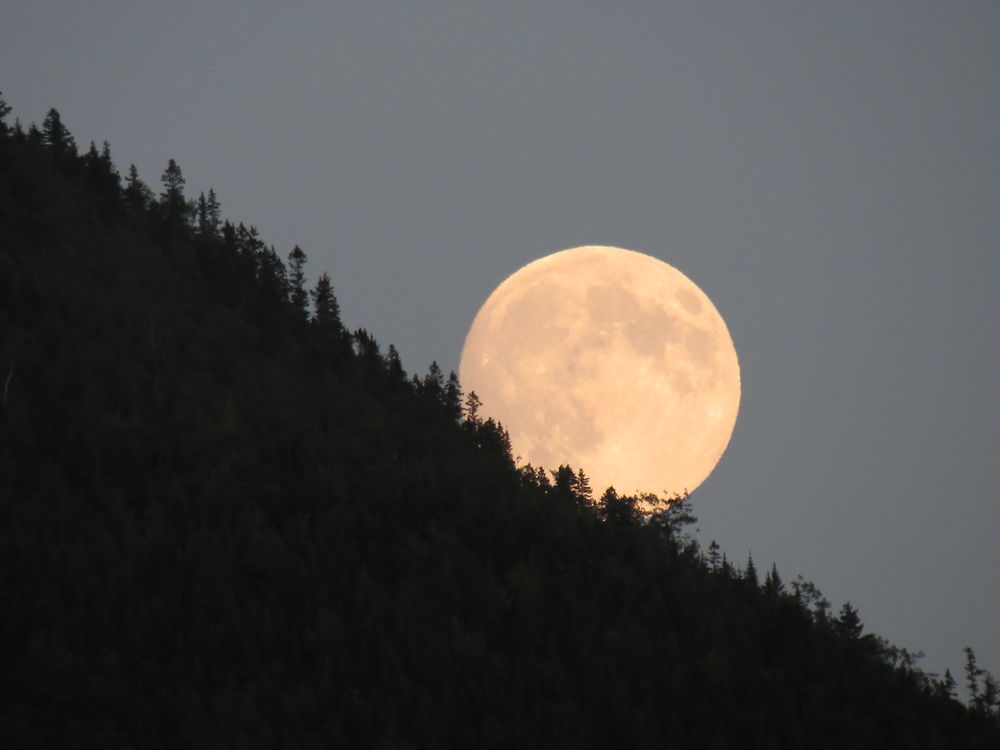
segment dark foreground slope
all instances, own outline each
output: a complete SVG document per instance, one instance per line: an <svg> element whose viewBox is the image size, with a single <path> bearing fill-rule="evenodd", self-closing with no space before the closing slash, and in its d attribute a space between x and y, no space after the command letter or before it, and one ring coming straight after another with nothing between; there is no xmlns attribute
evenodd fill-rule
<svg viewBox="0 0 1000 750"><path fill-rule="evenodd" d="M105 151L79 155L60 121L50 115L43 130L0 134L0 747L372 747L987 748L998 740L989 705L968 709L948 696L949 686L918 673L901 652L862 632L851 610L838 619L813 606L808 587L785 591L773 573L762 586L753 573L704 556L682 536L683 503L642 524L629 498L592 499L569 472L551 484L541 473L515 470L498 426L460 418L457 388L436 372L408 381L393 351L383 355L369 335L344 331L331 290L321 281L307 313L298 253L287 268L249 229L218 224L216 203L189 209L179 170L169 169L157 200L136 177L121 183Z"/></svg>

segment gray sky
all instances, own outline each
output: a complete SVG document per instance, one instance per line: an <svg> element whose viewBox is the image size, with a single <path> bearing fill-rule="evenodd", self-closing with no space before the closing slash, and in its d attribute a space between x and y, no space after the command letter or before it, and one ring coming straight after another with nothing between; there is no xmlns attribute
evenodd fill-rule
<svg viewBox="0 0 1000 750"><path fill-rule="evenodd" d="M997 392L1000 260L1000 5L994 2L469 2L176 2L36 1L5 6L0 24L0 90L26 124L56 106L80 144L107 139L121 171L134 161L153 189L169 157L179 160L192 195L214 186L228 218L253 222L283 255L297 242L310 255L310 276L329 271L349 326L367 326L384 346L395 343L408 371L424 373L432 358L457 371L463 338L480 304L505 277L537 256L583 244L610 244L653 254L680 269L706 291L726 319L741 359L745 394L734 437L714 476L693 496L704 541L714 538L740 563L751 550L759 569L775 561L786 580L802 572L837 605L850 598L868 627L909 649L927 651L924 669L960 671L963 645L973 645L982 665L1000 674L1000 505L1000 397Z"/></svg>

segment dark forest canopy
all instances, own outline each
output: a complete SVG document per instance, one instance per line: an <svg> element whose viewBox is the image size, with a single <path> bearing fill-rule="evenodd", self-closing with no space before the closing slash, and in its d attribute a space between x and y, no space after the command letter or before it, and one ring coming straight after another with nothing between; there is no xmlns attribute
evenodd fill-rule
<svg viewBox="0 0 1000 750"><path fill-rule="evenodd" d="M132 166L121 179L106 145L81 151L54 109L40 127L12 125L0 99L0 665L0 747L369 747L994 748L999 744L996 681L967 654L968 704L957 701L954 679L920 672L914 656L865 631L859 613L847 603L835 612L814 585L800 579L785 585L775 566L761 575L751 560L736 566L714 544L704 551L683 531L692 518L688 500L594 495L583 469L515 467L503 427L478 415L478 400L433 364L425 376L408 377L393 346L384 352L369 331L346 331L328 274L306 289L306 253L296 246L285 259L250 226L225 221L213 189L190 198L179 163L171 159L154 191ZM655 500L660 510L647 516L639 510Z"/></svg>

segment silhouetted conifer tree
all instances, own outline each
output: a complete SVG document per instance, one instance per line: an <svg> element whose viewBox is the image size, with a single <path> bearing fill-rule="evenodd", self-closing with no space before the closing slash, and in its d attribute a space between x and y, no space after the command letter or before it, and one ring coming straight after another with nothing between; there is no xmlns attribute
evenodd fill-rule
<svg viewBox="0 0 1000 750"><path fill-rule="evenodd" d="M650 495L646 506L656 509L655 515L669 526L671 537L688 543L692 541L690 537L683 529L697 522L697 518L693 513L689 495L685 494L662 500Z"/></svg>
<svg viewBox="0 0 1000 750"><path fill-rule="evenodd" d="M950 670L951 669L946 668L941 684L945 694L950 698L955 698L957 694L956 683Z"/></svg>
<svg viewBox="0 0 1000 750"><path fill-rule="evenodd" d="M461 420L462 416L462 394L460 384L457 375L451 370L444 391L444 403L447 410L452 419L457 422Z"/></svg>
<svg viewBox="0 0 1000 750"><path fill-rule="evenodd" d="M719 568L721 560L720 551L720 547L714 539L710 543L708 549L708 557L707 559L709 566L712 570L716 570Z"/></svg>
<svg viewBox="0 0 1000 750"><path fill-rule="evenodd" d="M290 301L295 311L305 319L308 315L308 292L304 289L305 276L304 269L307 259L306 253L296 244L288 257L288 264L289 272L288 277Z"/></svg>
<svg viewBox="0 0 1000 750"><path fill-rule="evenodd" d="M1000 689L992 673L983 669L983 683L981 700L984 711L989 714L993 713L1000 702Z"/></svg>
<svg viewBox="0 0 1000 750"><path fill-rule="evenodd" d="M444 378L442 370L436 361L432 361L428 371L421 384L421 389L424 394L437 401L444 403Z"/></svg>
<svg viewBox="0 0 1000 750"><path fill-rule="evenodd" d="M784 592L784 585L775 564L773 562L771 568L766 577L763 588L764 592L770 595L778 595Z"/></svg>
<svg viewBox="0 0 1000 750"><path fill-rule="evenodd" d="M82 161L89 185L108 204L113 203L118 197L121 190L120 176L115 169L110 154L110 144L104 140L100 152L91 140L89 151L83 156Z"/></svg>
<svg viewBox="0 0 1000 750"><path fill-rule="evenodd" d="M253 224L248 227L241 221L236 230L237 243L240 254L246 257L255 270L255 274L259 263L259 257L265 250L265 245L260 237L257 229Z"/></svg>
<svg viewBox="0 0 1000 750"><path fill-rule="evenodd" d="M33 121L29 126L26 135L26 141L32 146L44 146L45 144L44 137L41 131Z"/></svg>
<svg viewBox="0 0 1000 750"><path fill-rule="evenodd" d="M275 250L273 246L264 246L256 255L257 275L260 286L266 298L272 301L286 301L289 291L287 269Z"/></svg>
<svg viewBox="0 0 1000 750"><path fill-rule="evenodd" d="M477 446L485 454L504 459L509 465L513 466L510 454L511 447L509 435L502 425L497 422L491 417L479 424L475 433Z"/></svg>
<svg viewBox="0 0 1000 750"><path fill-rule="evenodd" d="M42 130L43 141L52 153L55 160L61 160L62 158L76 155L76 145L73 137L61 121L60 113L52 107L44 120Z"/></svg>
<svg viewBox="0 0 1000 750"><path fill-rule="evenodd" d="M963 649L966 656L965 670L967 687L970 697L970 703L975 706L980 705L980 697L981 697L979 681L983 674L983 670L977 666L976 656L973 649L967 646Z"/></svg>
<svg viewBox="0 0 1000 750"><path fill-rule="evenodd" d="M144 212L148 206L152 198L152 192L148 187L140 178L134 162L129 168L124 193L125 200L127 205L133 212L138 213Z"/></svg>
<svg viewBox="0 0 1000 750"><path fill-rule="evenodd" d="M723 577L729 579L734 578L734 570L732 564L728 560L726 554L723 552L719 569Z"/></svg>
<svg viewBox="0 0 1000 750"><path fill-rule="evenodd" d="M196 204L196 226L198 233L203 236L207 236L210 234L209 227L207 203L204 192L200 192Z"/></svg>
<svg viewBox="0 0 1000 750"><path fill-rule="evenodd" d="M402 366L400 356L394 345L390 344L387 351L387 363L389 375L393 381L405 381L406 377L405 372Z"/></svg>
<svg viewBox="0 0 1000 750"><path fill-rule="evenodd" d="M837 630L844 636L850 639L855 639L860 638L863 631L863 625L860 619L857 609L852 606L849 602L845 602L842 606L836 624Z"/></svg>
<svg viewBox="0 0 1000 750"><path fill-rule="evenodd" d="M239 245L238 230L229 220L223 222L221 231L222 243L228 254L236 256L239 252Z"/></svg>
<svg viewBox="0 0 1000 750"><path fill-rule="evenodd" d="M553 491L558 495L570 499L576 499L575 486L576 488L576 477L572 468L567 465L560 465L557 469L551 471Z"/></svg>
<svg viewBox="0 0 1000 750"><path fill-rule="evenodd" d="M637 506L635 497L629 496L620 496L613 487L609 487L605 491L599 501L598 508L601 516L606 523L613 525L625 526L637 524L643 515Z"/></svg>
<svg viewBox="0 0 1000 750"><path fill-rule="evenodd" d="M376 378L383 370L383 361L378 342L367 330L360 328L353 333L354 342L361 373L368 378Z"/></svg>
<svg viewBox="0 0 1000 750"><path fill-rule="evenodd" d="M464 409L465 419L467 423L474 425L478 425L479 421L479 411L482 405L482 402L474 390L468 393L465 400Z"/></svg>
<svg viewBox="0 0 1000 750"><path fill-rule="evenodd" d="M744 570L744 579L755 587L759 584L756 568L751 555L748 555L746 566Z"/></svg>
<svg viewBox="0 0 1000 750"><path fill-rule="evenodd" d="M218 236L221 219L221 213L220 215L221 206L215 194L214 189L210 188L208 194L206 202L206 229L208 234L212 236Z"/></svg>
<svg viewBox="0 0 1000 750"><path fill-rule="evenodd" d="M337 329L341 328L340 310L339 305L335 297L330 277L327 273L323 272L318 280L316 285L310 294L313 302L313 321L322 326Z"/></svg>
<svg viewBox="0 0 1000 750"><path fill-rule="evenodd" d="M186 224L190 212L183 190L185 182L181 169L174 159L169 159L168 165L161 176L161 181L163 188L160 197L160 204L164 219L168 225L175 229Z"/></svg>
<svg viewBox="0 0 1000 750"><path fill-rule="evenodd" d="M590 505L593 501L593 494L591 484L589 478L581 467L577 472L574 487L577 498L585 504Z"/></svg>

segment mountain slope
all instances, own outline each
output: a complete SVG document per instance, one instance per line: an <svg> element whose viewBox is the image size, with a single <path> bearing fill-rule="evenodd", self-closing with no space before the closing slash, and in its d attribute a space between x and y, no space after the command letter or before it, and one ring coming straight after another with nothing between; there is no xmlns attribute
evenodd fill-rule
<svg viewBox="0 0 1000 750"><path fill-rule="evenodd" d="M461 415L459 390L436 369L408 381L393 349L384 355L369 333L344 331L330 285L301 288L301 254L285 262L248 227L220 222L214 202L187 203L180 169L172 161L157 199L134 173L122 184L105 149L80 155L54 110L40 129L0 131L0 664L0 743L7 747L708 747L713 748L996 747L998 736L990 704L967 710L884 641L863 634L852 609L831 617L806 584L785 591L774 571L761 586L753 572L703 554L682 534L688 505L677 501L647 522L635 512L636 498L590 497L577 474L515 468L501 427Z"/></svg>

